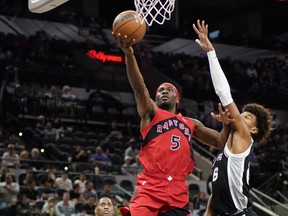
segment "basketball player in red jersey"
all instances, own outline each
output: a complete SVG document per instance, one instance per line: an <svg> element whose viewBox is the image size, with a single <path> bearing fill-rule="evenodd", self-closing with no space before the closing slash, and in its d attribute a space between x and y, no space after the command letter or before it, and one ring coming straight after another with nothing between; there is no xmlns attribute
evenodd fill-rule
<svg viewBox="0 0 288 216"><path fill-rule="evenodd" d="M235 121L224 128L231 131L227 142L224 146L220 146L220 152L215 158L212 165L213 174L212 175L212 196L210 197L208 206L205 215L208 216L224 215L239 216L243 215L250 216L255 216L256 214L252 209L252 197L250 193L249 178L249 168L254 146L254 142L258 142L269 135L272 130L272 118L271 111L261 105L254 103L246 104L240 113L232 98L229 84L217 58L215 50L208 37L208 25L203 21L198 20L197 23L192 25L199 38L195 40L203 50L207 53L210 69L210 73L215 91L225 109L229 111L230 115Z"/></svg>
<svg viewBox="0 0 288 216"><path fill-rule="evenodd" d="M194 167L191 145L193 137L203 143L216 147L223 146L229 136L225 128L220 133L205 126L197 120L182 116L177 110L180 102L180 97L178 91L175 86L170 83L164 83L159 86L156 92L156 98L155 103L150 97L148 90L145 85L144 80L140 71L131 46L133 42L125 40L126 36L118 35L114 37L117 44L125 54L126 60L126 68L128 79L133 90L137 106L137 110L141 118L140 126L143 142L140 151L140 161L144 168L144 172L137 176L137 180L133 196L130 202L130 212L132 216L185 216L189 215L188 206L189 197L188 192L188 186L185 180L187 175L193 171ZM218 116L222 117L221 121L230 122L229 113L221 108ZM126 211L125 215L129 215Z"/></svg>

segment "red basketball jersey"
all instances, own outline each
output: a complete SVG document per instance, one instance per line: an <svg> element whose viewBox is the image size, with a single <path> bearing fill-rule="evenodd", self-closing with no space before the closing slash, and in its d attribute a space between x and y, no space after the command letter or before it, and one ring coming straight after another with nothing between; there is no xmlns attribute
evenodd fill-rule
<svg viewBox="0 0 288 216"><path fill-rule="evenodd" d="M148 126L141 130L143 141L140 151L140 160L145 170L144 172L158 174L165 176L181 176L185 177L194 170L194 164L192 148L192 138L194 130L194 125L192 120L179 114L175 114L159 108L151 122Z"/></svg>

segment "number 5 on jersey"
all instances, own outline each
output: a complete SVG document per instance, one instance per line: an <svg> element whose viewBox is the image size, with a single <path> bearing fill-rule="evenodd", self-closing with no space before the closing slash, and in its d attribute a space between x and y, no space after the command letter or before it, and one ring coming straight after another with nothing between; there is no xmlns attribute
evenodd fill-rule
<svg viewBox="0 0 288 216"><path fill-rule="evenodd" d="M171 138L171 143L172 143L170 147L170 149L174 151L174 150L178 150L180 147L180 136L172 135Z"/></svg>

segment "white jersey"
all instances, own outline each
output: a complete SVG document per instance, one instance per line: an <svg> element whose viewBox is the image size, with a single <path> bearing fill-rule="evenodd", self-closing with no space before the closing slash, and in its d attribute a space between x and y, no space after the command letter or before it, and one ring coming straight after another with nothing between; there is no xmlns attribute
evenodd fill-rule
<svg viewBox="0 0 288 216"><path fill-rule="evenodd" d="M235 154L231 153L226 144L223 151L219 153L213 162L212 168L213 170L212 184L213 202L213 206L217 209L218 214L223 215L231 215L236 213L241 212L245 209L252 206L252 201L250 193L249 181L249 177L250 161L252 156L253 150L253 140L250 146L245 152L239 154Z"/></svg>

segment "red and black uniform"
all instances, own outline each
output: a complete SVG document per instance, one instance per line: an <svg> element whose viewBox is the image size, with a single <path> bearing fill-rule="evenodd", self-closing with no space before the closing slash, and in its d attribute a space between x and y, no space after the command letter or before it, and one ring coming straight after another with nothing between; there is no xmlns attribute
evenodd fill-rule
<svg viewBox="0 0 288 216"><path fill-rule="evenodd" d="M188 191L188 186L185 180L187 175L193 171L194 165L192 147L192 138L194 130L194 125L190 119L179 114L174 114L165 110L158 109L151 123L141 131L143 142L140 151L140 161L144 168L144 172L138 175L134 193L130 203L131 216L144 215L151 216L168 211L174 208L182 208L187 205L189 200Z"/></svg>

